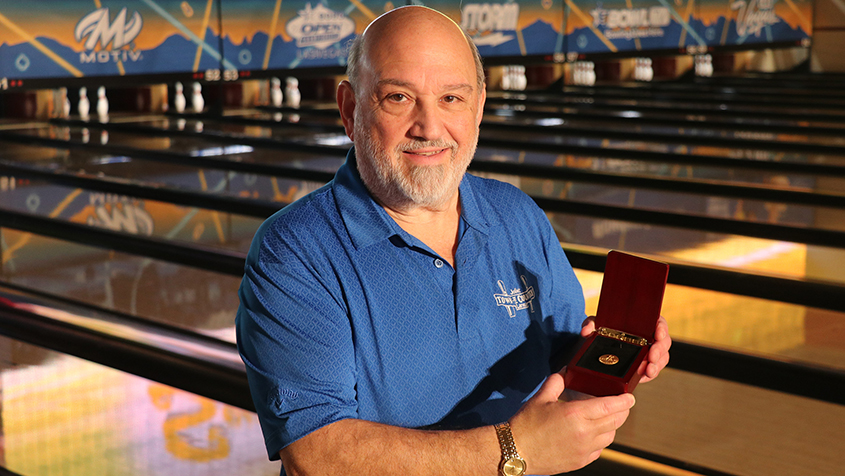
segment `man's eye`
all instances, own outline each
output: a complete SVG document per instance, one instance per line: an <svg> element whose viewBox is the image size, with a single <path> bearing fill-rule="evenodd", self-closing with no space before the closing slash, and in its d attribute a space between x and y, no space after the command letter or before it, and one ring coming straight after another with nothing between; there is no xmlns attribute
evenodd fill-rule
<svg viewBox="0 0 845 476"><path fill-rule="evenodd" d="M456 96L452 95L448 95L443 98L443 101L449 103L454 103L460 101L460 98Z"/></svg>
<svg viewBox="0 0 845 476"><path fill-rule="evenodd" d="M406 100L407 98L404 94L400 93L395 93L388 96L388 100L395 102L401 102Z"/></svg>

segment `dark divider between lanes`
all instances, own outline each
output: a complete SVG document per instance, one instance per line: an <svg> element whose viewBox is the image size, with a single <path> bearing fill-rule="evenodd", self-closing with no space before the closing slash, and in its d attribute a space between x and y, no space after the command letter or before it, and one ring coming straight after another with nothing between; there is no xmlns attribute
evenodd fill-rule
<svg viewBox="0 0 845 476"><path fill-rule="evenodd" d="M738 113L733 117L718 121L711 118L668 111L651 116L647 113L634 115L626 113L637 112L621 107L619 112L607 111L603 113L590 109L573 111L571 107L555 106L528 106L524 105L509 107L502 108L487 106L484 114L502 117L541 119L585 120L600 121L603 125L612 124L636 127L643 125L660 127L694 129L709 129L733 133L737 131L795 135L799 134L840 137L845 131L845 121L838 127L810 125L805 121L785 121L770 123L764 121L754 122Z"/></svg>
<svg viewBox="0 0 845 476"><path fill-rule="evenodd" d="M824 154L845 156L845 146L810 143L724 137L687 134L683 135L657 132L608 130L584 127L576 127L567 125L541 126L533 124L522 124L503 122L485 122L482 127L488 130L493 129L506 129L512 131L541 132L551 137L568 137L650 142L665 144L750 149L773 152L794 152L812 154Z"/></svg>
<svg viewBox="0 0 845 476"><path fill-rule="evenodd" d="M765 111L753 111L736 106L714 107L696 107L688 105L680 106L668 104L662 106L635 104L617 104L610 101L598 101L593 98L583 98L578 101L568 102L561 101L560 97L543 99L529 96L522 93L510 93L501 96L489 95L486 103L493 104L501 104L536 105L570 107L581 109L593 109L616 110L620 109L650 112L670 112L691 115L730 117L740 116L758 119L772 119L796 121L831 122L845 122L845 114Z"/></svg>
<svg viewBox="0 0 845 476"><path fill-rule="evenodd" d="M81 326L60 321L2 302L0 306L0 334L35 345L71 355L194 393L231 405L248 410L254 411L245 373L227 366L116 336Z"/></svg>
<svg viewBox="0 0 845 476"><path fill-rule="evenodd" d="M691 86L685 89L679 88L662 88L664 82L654 83L655 87L630 87L607 85L588 87L577 87L569 86L562 92L551 93L547 90L541 92L523 91L518 92L530 97L554 99L568 97L598 98L613 100L639 100L660 101L677 104L699 103L704 104L731 104L749 106L770 106L774 104L787 108L805 109L814 108L835 110L845 105L845 95L840 91L832 91L828 96L823 93L816 94L794 93L795 89L787 88L779 88L775 92L760 90L753 94L746 89L745 93L727 92L728 88L721 88L721 91L704 91L695 89Z"/></svg>

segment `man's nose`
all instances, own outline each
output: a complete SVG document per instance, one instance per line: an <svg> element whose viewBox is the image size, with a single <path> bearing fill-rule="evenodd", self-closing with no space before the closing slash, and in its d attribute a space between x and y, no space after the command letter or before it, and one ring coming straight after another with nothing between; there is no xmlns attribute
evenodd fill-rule
<svg viewBox="0 0 845 476"><path fill-rule="evenodd" d="M436 140L443 137L444 129L444 123L443 118L436 104L429 104L423 101L418 101L414 108L411 126L408 132L414 138L420 140Z"/></svg>

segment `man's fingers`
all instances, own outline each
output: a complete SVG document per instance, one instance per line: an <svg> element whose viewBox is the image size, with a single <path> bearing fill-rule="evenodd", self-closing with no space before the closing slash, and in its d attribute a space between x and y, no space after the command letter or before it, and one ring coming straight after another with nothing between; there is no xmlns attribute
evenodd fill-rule
<svg viewBox="0 0 845 476"><path fill-rule="evenodd" d="M591 316L585 319L582 324L581 331L581 336L586 337L590 335L596 329L595 322L595 317Z"/></svg>
<svg viewBox="0 0 845 476"><path fill-rule="evenodd" d="M565 389L564 379L562 373L552 373L541 386L535 395L534 398L542 402L546 402L557 401Z"/></svg>
<svg viewBox="0 0 845 476"><path fill-rule="evenodd" d="M626 412L632 408L635 403L635 399L632 394L627 393L616 396L601 397L589 400L578 402L584 404L583 414L585 418L592 420L598 420L617 413Z"/></svg>

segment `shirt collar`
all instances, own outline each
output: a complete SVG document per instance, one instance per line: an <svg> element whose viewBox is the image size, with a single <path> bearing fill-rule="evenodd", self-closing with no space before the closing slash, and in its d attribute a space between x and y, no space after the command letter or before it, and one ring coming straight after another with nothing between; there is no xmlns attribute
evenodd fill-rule
<svg viewBox="0 0 845 476"><path fill-rule="evenodd" d="M363 182L358 171L354 146L347 154L346 162L339 168L333 181L333 188L337 207L352 241L357 250L398 234L407 244L416 244L420 242L403 230L372 197ZM462 216L468 226L486 235L493 224L487 217L494 218L493 214L481 212L484 205L480 205L466 174L459 187Z"/></svg>

